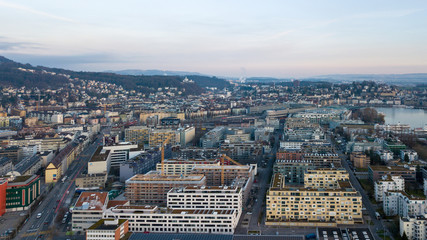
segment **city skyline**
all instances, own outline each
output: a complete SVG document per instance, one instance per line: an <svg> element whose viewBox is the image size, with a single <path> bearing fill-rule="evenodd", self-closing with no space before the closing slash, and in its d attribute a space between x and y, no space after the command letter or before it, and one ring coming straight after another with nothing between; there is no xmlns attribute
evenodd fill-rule
<svg viewBox="0 0 427 240"><path fill-rule="evenodd" d="M25 63L76 70L95 71L133 69L151 69L198 72L211 75L241 77L261 76L278 77L304 77L327 74L363 74L416 73L427 72L427 47L424 43L427 38L427 32L425 28L427 22L426 3L422 1L405 2L395 1L381 1L377 2L361 1L354 3L335 1L313 2L270 1L266 2L244 1L207 1L201 2L181 1L164 1L160 3L129 1L123 3L104 1L85 2L81 1L66 2L46 1L29 2L23 1L0 1L0 18L2 22L0 38L0 55Z"/></svg>

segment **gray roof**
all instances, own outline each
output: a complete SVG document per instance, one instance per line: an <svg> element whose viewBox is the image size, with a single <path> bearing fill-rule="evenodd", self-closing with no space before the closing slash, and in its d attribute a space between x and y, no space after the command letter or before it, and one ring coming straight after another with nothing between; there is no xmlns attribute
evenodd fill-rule
<svg viewBox="0 0 427 240"><path fill-rule="evenodd" d="M143 233L133 233L129 239L130 240L177 240L175 239L184 240L233 240L233 236L231 235L225 235L203 234L165 234L147 233L149 234Z"/></svg>

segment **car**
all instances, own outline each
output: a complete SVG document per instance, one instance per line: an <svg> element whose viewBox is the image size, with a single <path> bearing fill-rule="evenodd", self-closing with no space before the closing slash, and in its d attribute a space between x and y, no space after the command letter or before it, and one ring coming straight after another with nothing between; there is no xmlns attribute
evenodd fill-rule
<svg viewBox="0 0 427 240"><path fill-rule="evenodd" d="M42 214L43 213L38 213L37 215L37 219L41 218Z"/></svg>
<svg viewBox="0 0 427 240"><path fill-rule="evenodd" d="M46 221L45 220L44 225L48 225L49 223L50 222Z"/></svg>

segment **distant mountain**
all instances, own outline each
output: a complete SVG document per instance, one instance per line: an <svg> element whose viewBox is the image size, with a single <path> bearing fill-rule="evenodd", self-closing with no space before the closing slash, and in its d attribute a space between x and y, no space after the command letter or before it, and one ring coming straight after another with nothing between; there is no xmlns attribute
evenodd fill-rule
<svg viewBox="0 0 427 240"><path fill-rule="evenodd" d="M309 79L312 80L316 79L324 81L337 82L341 82L364 81L374 81L381 82L398 84L425 83L427 82L427 73L413 73L409 74L336 74L316 76Z"/></svg>
<svg viewBox="0 0 427 240"><path fill-rule="evenodd" d="M288 78L282 78L264 77L250 77L245 80L248 82L256 82L263 83L280 82L288 82L292 80Z"/></svg>
<svg viewBox="0 0 427 240"><path fill-rule="evenodd" d="M116 71L108 70L104 72L114 73L122 75L148 75L167 76L180 76L195 75L199 75L208 76L197 72L175 71L171 71L155 70L143 70L133 69L129 69L127 70L122 70Z"/></svg>

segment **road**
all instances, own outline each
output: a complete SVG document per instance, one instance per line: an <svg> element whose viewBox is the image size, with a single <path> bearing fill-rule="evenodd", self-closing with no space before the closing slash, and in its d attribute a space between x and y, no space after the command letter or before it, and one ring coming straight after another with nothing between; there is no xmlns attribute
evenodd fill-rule
<svg viewBox="0 0 427 240"><path fill-rule="evenodd" d="M355 176L353 171L351 169L347 161L347 156L340 150L339 150L336 145L336 150L339 155L341 158L342 166L346 169L349 174L350 181L352 185L361 195L363 204L368 212L371 218L371 220L374 225L370 225L371 232L377 240L383 239L378 236L377 231L382 230L384 230L384 227L381 221L376 219L376 218L375 214L376 210L370 201L369 198L364 190ZM333 141L330 139L329 141L333 144Z"/></svg>
<svg viewBox="0 0 427 240"><path fill-rule="evenodd" d="M19 232L16 238L19 239L45 239L45 236L51 232L50 230L57 228L59 226L54 224L54 220L58 212L58 210L64 207L68 209L70 202L66 201L73 197L75 190L74 180L87 164L97 148L102 142L102 138L98 137L96 141L88 146L70 166L64 176L68 176L66 182L58 181L53 188L28 219ZM41 217L37 218L38 213L41 213Z"/></svg>

